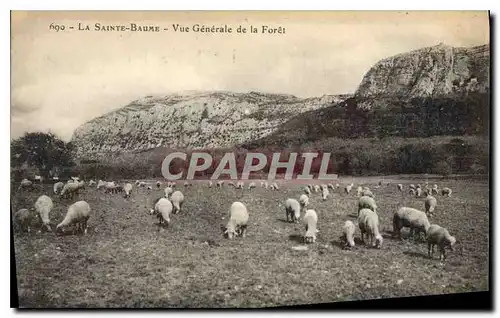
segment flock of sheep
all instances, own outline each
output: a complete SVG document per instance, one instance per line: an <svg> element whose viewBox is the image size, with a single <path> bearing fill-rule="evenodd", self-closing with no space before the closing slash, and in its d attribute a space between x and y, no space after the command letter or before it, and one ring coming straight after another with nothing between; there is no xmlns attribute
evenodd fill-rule
<svg viewBox="0 0 500 318"><path fill-rule="evenodd" d="M431 259L435 246L439 246L440 260L445 260L447 248L452 250L457 241L454 237L450 235L447 229L436 224L430 224L429 219L434 212L437 202L433 194L439 194L437 184L430 188L426 182L423 187L419 185L409 185L409 194L419 197L425 196L424 211L408 207L402 207L393 214L393 235L400 236L400 232L403 227L410 227L410 236L425 234L428 245L428 254ZM299 223L301 219L305 228L304 243L315 243L318 230L318 217L315 210L307 208L309 204L309 197L314 193L320 193L324 202L330 195L330 191L339 190L340 184L334 184L310 185L304 187L304 193L300 195L298 199L288 198L281 207L284 207L287 222ZM361 241L365 244L365 235L368 240L368 245L380 248L384 240L379 229L380 225L375 196L369 188L359 186L357 190L358 202L357 221L361 236ZM160 226L164 227L170 225L172 214L177 214L181 211L184 200L184 195L180 190L173 191L176 186L176 182L167 182L167 186L164 190L164 196L157 198L148 213L157 218ZM29 231L35 217L42 223L41 230L53 231L49 215L54 205L51 198L46 195L41 195L36 201L33 207L29 209L24 208L17 211L14 217L15 223L21 230ZM55 233L58 234L73 225L73 232L87 233L87 223L90 216L91 209L88 203L83 200L69 205L65 218L56 226ZM238 201L231 204L229 208L229 220L226 226L222 226L224 236L230 239L234 237L245 237L249 219L249 214L246 205ZM86 187L86 182L73 177L65 183L57 181L53 187L54 194L64 198L72 198L82 189ZM104 193L123 193L125 198L129 197L134 188L133 184L129 183L119 185L112 182L89 180L88 187L96 186L96 190L104 189ZM341 240L345 248L351 248L355 247L354 238L356 228L355 224L348 220L343 224ZM267 189L279 191L279 185L275 182L260 181L260 187ZM207 181L208 187L224 188L225 181ZM134 186L152 190L153 186L137 179ZM235 183L230 181L226 184L240 190L246 187L244 182L240 181ZM33 181L23 179L18 189L32 187ZM444 187L441 191L443 196L451 196L452 190ZM352 183L344 188L345 194L350 194L354 186ZM248 189L256 188L256 182L249 182ZM191 182L184 182L184 188L192 186ZM404 188L402 184L398 184L397 189L402 192ZM158 181L155 185L158 189L162 187L162 183Z"/></svg>

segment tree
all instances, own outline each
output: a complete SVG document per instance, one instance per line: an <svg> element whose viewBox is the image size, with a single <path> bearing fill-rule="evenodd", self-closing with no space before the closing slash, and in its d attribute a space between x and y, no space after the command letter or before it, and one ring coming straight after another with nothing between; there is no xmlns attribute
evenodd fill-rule
<svg viewBox="0 0 500 318"><path fill-rule="evenodd" d="M55 168L70 167L74 165L72 157L73 143L66 143L51 133L46 133L36 132L34 133L27 133L23 136L11 142L11 167L18 168L26 164L38 169L40 174L44 177L48 177L50 171Z"/></svg>

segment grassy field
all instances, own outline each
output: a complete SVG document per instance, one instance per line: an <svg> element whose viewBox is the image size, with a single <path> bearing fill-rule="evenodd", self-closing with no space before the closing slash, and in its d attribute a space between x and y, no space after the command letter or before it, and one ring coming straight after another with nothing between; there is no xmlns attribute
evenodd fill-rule
<svg viewBox="0 0 500 318"><path fill-rule="evenodd" d="M292 250L293 246L302 245L303 225L285 223L285 212L277 205L289 197L298 198L302 191L302 185L281 183L280 191L266 190L258 186L254 190L218 189L199 184L182 190L186 198L182 213L173 216L169 229L159 231L157 220L149 215L150 202L162 195L162 190L135 189L130 199L125 199L119 194L103 194L90 187L73 200L64 200L54 196L50 184L31 191L13 192L12 205L14 210L32 206L39 194L47 194L55 200L51 218L55 225L62 220L69 205L79 199L87 201L93 209L87 236L57 236L52 233L14 233L19 302L21 307L265 307L366 299L437 294L488 290L489 224L489 189L487 181L437 181L438 186L449 186L454 190L451 199L439 195L436 215L430 221L445 227L463 243L463 255L451 251L445 263L427 257L427 244L405 240L408 230L403 230L403 241L391 239L392 215L398 207L405 205L424 210L424 199L397 192L395 184L376 187L374 179L353 178L354 186L367 182L376 196L384 239L383 249L367 248L359 243L359 228L356 229L357 246L352 250L343 250L338 242L344 220L356 220L350 215L356 212L357 198L355 194L348 195L338 190L324 203L319 194L311 194L310 207L318 212L318 240L303 251ZM229 205L236 200L246 203L250 216L247 238L223 239L220 224L226 224Z"/></svg>

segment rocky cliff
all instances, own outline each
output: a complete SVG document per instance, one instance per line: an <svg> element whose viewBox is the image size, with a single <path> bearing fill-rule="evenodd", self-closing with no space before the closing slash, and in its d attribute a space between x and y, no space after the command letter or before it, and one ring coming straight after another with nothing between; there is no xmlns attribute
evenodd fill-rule
<svg viewBox="0 0 500 318"><path fill-rule="evenodd" d="M122 108L92 120L77 128L72 138L76 146L78 158L91 158L97 154L121 151L125 152L165 147L197 149L201 148L228 147L248 141L261 138L271 133L287 120L299 113L324 107L340 102L350 96L339 96L327 95L316 98L301 99L291 95L266 94L253 92L248 93L210 92L191 92L191 93L162 96L150 96L134 101Z"/></svg>

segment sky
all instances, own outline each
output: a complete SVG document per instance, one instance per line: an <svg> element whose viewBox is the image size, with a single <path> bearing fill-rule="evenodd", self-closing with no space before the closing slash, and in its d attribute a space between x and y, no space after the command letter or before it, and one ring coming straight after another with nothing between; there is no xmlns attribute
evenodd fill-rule
<svg viewBox="0 0 500 318"><path fill-rule="evenodd" d="M251 91L292 94L301 97L353 93L370 67L380 60L397 54L441 43L457 47L468 47L489 43L489 22L487 11L375 12L352 11L268 12L115 12L13 11L11 17L11 140L27 132L50 131L68 142L77 127L94 118L109 112L147 95L161 95L189 90L246 92ZM105 25L152 25L160 27L161 32L117 32L95 31L94 23ZM182 33L172 31L174 23L192 28L196 24L208 26L228 26L234 28L231 34L190 32ZM260 34L263 25L273 28L284 27L285 34ZM260 33L235 33L239 25L248 29L252 24ZM78 31L78 24L90 26L91 31ZM56 32L52 25L65 25L65 30Z"/></svg>

